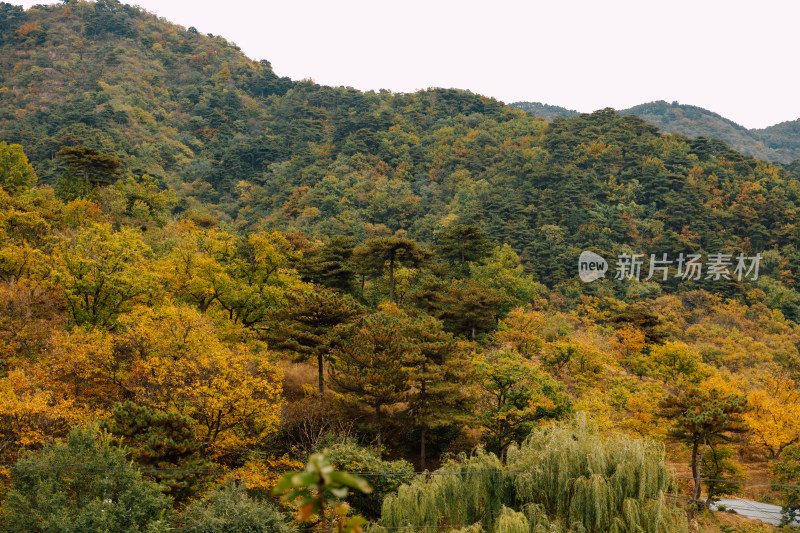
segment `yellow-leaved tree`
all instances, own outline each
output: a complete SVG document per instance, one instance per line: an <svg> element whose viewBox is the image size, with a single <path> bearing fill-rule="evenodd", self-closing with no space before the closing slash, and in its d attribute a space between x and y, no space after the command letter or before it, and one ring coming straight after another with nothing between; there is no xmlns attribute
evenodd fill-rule
<svg viewBox="0 0 800 533"><path fill-rule="evenodd" d="M137 355L129 374L129 386L137 402L164 411L176 411L193 419L209 453L215 456L221 456L258 441L274 430L279 420L282 374L265 353L255 353L243 344L229 346L221 342L212 321L195 309L183 306L167 306L156 309L141 307L121 319L126 344Z"/></svg>
<svg viewBox="0 0 800 533"><path fill-rule="evenodd" d="M229 285L232 281L225 269L225 265L231 258L236 249L234 237L228 233L213 229L201 229L190 221L181 221L175 225L174 245L171 251L158 263L162 281L170 292L183 301L196 305L201 312L206 312L216 301L220 287Z"/></svg>
<svg viewBox="0 0 800 533"><path fill-rule="evenodd" d="M18 370L12 370L0 380L0 458L4 461L16 459L21 448L38 447L52 440L83 421L74 409L72 400L60 398L42 386L34 375Z"/></svg>
<svg viewBox="0 0 800 533"><path fill-rule="evenodd" d="M129 400L159 412L177 412L191 419L207 454L218 458L258 441L274 430L279 420L282 374L265 353L255 353L243 343L222 343L212 320L193 307L166 305L156 308L140 306L119 317L116 331L112 332L97 328L77 327L70 332L53 335L51 356L38 369L51 394L73 400L75 408L86 419L107 417L114 403Z"/></svg>
<svg viewBox="0 0 800 533"><path fill-rule="evenodd" d="M744 414L744 419L751 433L755 443L768 449L773 459L777 458L786 447L800 441L800 421L797 416L800 411L800 389L793 380L782 378L767 377L761 386L748 394L747 399L751 410Z"/></svg>
<svg viewBox="0 0 800 533"><path fill-rule="evenodd" d="M92 224L73 234L64 234L53 252L53 279L63 292L72 321L77 325L87 325L113 328L119 314L131 309L134 303L148 301L156 287L152 264L152 252L135 231L125 228L116 233L109 224Z"/></svg>
<svg viewBox="0 0 800 533"><path fill-rule="evenodd" d="M507 343L513 349L526 356L537 353L542 347L544 343L538 330L544 325L545 318L542 312L534 310L529 307L518 307L511 310L508 316L499 321L498 330L494 333L496 340L500 343Z"/></svg>

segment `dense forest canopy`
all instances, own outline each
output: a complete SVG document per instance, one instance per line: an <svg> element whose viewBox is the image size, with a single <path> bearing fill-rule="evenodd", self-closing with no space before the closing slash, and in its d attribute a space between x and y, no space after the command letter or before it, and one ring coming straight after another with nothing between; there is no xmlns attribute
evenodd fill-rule
<svg viewBox="0 0 800 533"><path fill-rule="evenodd" d="M798 292L800 193L794 166L780 167L733 150L720 140L659 132L657 125L610 109L547 120L474 93L437 87L413 93L365 92L279 77L267 61L251 61L224 38L199 34L113 0L69 1L26 10L0 2L0 461L14 467L0 470L0 524L16 530L293 531L295 527L323 530L357 513L382 530L545 531L686 531L679 501L695 512L727 493L782 502L787 520L797 512L800 388L800 296ZM758 276L681 276L675 263L650 280L613 279L618 257L760 257ZM578 257L586 250L610 262L610 275L589 284L578 279ZM790 488L759 491L741 483L745 467ZM355 478L330 476L334 469L364 474L373 492ZM309 462L303 475L279 482L280 474ZM293 521L292 495L310 498ZM697 513L709 531L732 531ZM270 495L276 485L287 489L284 501ZM441 468L435 477L414 473ZM72 476L76 460L87 468Z"/></svg>

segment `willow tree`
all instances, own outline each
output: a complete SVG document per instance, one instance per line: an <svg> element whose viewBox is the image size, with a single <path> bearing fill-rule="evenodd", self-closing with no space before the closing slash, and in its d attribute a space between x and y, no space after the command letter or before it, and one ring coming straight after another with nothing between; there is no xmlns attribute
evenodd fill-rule
<svg viewBox="0 0 800 533"><path fill-rule="evenodd" d="M508 452L508 464L504 467L495 455L479 449L471 456L463 456L444 464L437 475L418 478L385 499L378 531L428 531L455 526L468 526L468 530L498 533L546 532L681 533L688 531L687 518L679 508L666 502L664 496L670 484L662 446L651 441L631 439L627 436L602 434L579 416L575 421L539 428L520 446L512 446Z"/></svg>

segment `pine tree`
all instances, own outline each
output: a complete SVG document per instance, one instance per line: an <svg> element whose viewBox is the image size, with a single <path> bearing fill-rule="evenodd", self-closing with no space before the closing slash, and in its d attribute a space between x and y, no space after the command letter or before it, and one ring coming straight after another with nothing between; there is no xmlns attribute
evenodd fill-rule
<svg viewBox="0 0 800 533"><path fill-rule="evenodd" d="M119 159L104 154L94 149L83 146L63 146L56 155L62 160L72 174L83 181L82 197L87 195L95 187L111 184L115 178L120 175L122 164Z"/></svg>
<svg viewBox="0 0 800 533"><path fill-rule="evenodd" d="M746 409L746 397L735 394L727 394L715 389L705 390L696 387L685 390L677 396L670 396L662 401L659 413L662 417L674 421L670 436L691 446L691 467L694 484L693 502L700 507L701 481L701 468L707 448L730 440L729 433L741 433L747 430L742 420L742 415Z"/></svg>
<svg viewBox="0 0 800 533"><path fill-rule="evenodd" d="M193 428L193 420L175 412L157 412L130 402L125 402L114 407L109 421L101 425L129 448L131 460L148 469L159 469L146 475L166 487L165 492L177 502L183 502L204 489L205 478L201 470L214 468L213 463L202 458L200 454L201 444ZM176 469L178 473L170 473L165 469Z"/></svg>
<svg viewBox="0 0 800 533"><path fill-rule="evenodd" d="M396 267L402 265L410 267L418 267L430 258L431 253L412 240L401 237L379 237L368 240L354 251L355 258L370 272L380 274L387 270L389 278L389 300L392 304L395 300L395 290L394 273Z"/></svg>
<svg viewBox="0 0 800 533"><path fill-rule="evenodd" d="M324 397L324 363L330 357L331 343L335 337L337 330L344 326L363 313L362 307L348 295L340 294L326 288L316 288L313 292L289 295L287 305L275 315L275 325L267 331L266 335L276 346L296 353L298 360L314 359L318 369L318 388L320 397Z"/></svg>
<svg viewBox="0 0 800 533"><path fill-rule="evenodd" d="M464 387L472 378L461 357L463 353L458 344L451 335L443 331L441 323L434 319L423 315L419 317L413 317L408 324L408 333L412 343L412 349L407 351L404 357L404 364L407 370L411 387L407 395L408 410L420 429L420 467L423 471L426 466L426 455L427 433L430 428L444 425L465 418L472 402Z"/></svg>
<svg viewBox="0 0 800 533"><path fill-rule="evenodd" d="M479 226L462 224L455 224L448 227L436 237L438 245L436 249L437 255L459 268L462 273L468 273L465 263L480 262L491 255L494 245L489 241L485 232Z"/></svg>
<svg viewBox="0 0 800 533"><path fill-rule="evenodd" d="M450 330L459 334L465 335L474 340L478 332L485 332L494 328L499 314L499 309L504 300L500 292L485 284L471 279L455 281L442 296L440 302L441 307L437 315Z"/></svg>
<svg viewBox="0 0 800 533"><path fill-rule="evenodd" d="M330 371L331 387L340 392L351 394L374 410L378 453L382 454L382 437L383 409L401 401L410 387L408 372L404 366L403 359L406 353L414 348L408 335L407 320L395 306L390 306L359 320L344 330L332 352L333 356Z"/></svg>
<svg viewBox="0 0 800 533"><path fill-rule="evenodd" d="M355 271L350 263L355 246L352 238L339 235L333 237L318 250L304 256L300 263L298 269L302 276L317 284L333 289L352 294L355 288Z"/></svg>

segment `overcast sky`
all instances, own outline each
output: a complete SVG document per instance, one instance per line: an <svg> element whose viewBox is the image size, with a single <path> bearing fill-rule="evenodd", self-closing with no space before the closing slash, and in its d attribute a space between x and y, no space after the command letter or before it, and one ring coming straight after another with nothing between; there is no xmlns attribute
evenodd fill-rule
<svg viewBox="0 0 800 533"><path fill-rule="evenodd" d="M179 25L222 36L238 45L252 59L268 59L277 73L296 79L310 78L320 84L349 86L364 90L385 88L400 93L430 87L456 87L491 96L505 102L538 101L587 112L606 107L621 109L653 100L676 101L709 109L747 127L761 127L800 118L799 57L800 49L800 0L750 0L656 0L450 1L429 0L363 1L133 0L136 4ZM40 2L6 1L27 7Z"/></svg>

